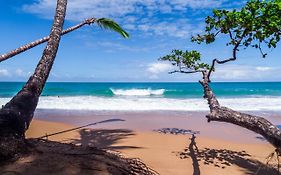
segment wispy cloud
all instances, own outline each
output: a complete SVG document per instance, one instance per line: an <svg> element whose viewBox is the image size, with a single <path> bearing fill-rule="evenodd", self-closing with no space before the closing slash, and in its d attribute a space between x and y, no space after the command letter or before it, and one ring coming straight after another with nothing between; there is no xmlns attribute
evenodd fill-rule
<svg viewBox="0 0 281 175"><path fill-rule="evenodd" d="M216 70L213 74L212 79L218 81L257 81L270 80L270 79L274 81L280 80L281 76L279 74L280 70L281 72L281 67L272 67L260 66L240 65L223 65L225 66L220 66L216 68ZM277 76L272 76L272 75L276 75Z"/></svg>
<svg viewBox="0 0 281 175"><path fill-rule="evenodd" d="M194 13L198 13L198 11L222 6L226 0L174 0L172 1L166 0L93 0L73 0L68 2L67 19L73 21L79 21L91 17L108 17L117 20L126 29L133 31L139 31L149 35L156 35L178 37L185 37L190 36L193 32L197 32L200 26L192 24L194 22L188 22L187 16L183 15L189 10L191 11L195 9ZM53 0L38 0L32 4L27 4L23 6L23 10L26 12L35 14L41 17L51 19L53 18L54 10L57 2ZM163 15L165 16L163 20Z"/></svg>
<svg viewBox="0 0 281 175"><path fill-rule="evenodd" d="M7 77L11 75L9 71L6 69L0 69L0 77Z"/></svg>
<svg viewBox="0 0 281 175"><path fill-rule="evenodd" d="M23 70L19 68L15 69L11 69L3 68L4 69L0 69L0 77L3 78L7 78L11 77L16 78L26 78L31 75L31 72L26 72Z"/></svg>
<svg viewBox="0 0 281 175"><path fill-rule="evenodd" d="M76 20L80 21L81 19L86 18L93 16L98 17L120 17L125 16L131 14L141 14L145 13L150 15L154 13L171 13L174 11L185 11L189 8L194 9L201 9L208 8L208 9L221 6L225 0L174 0L172 1L166 0L112 0L73 0L68 2L68 10L67 14L68 19L72 20ZM52 0L38 0L32 4L24 5L24 10L28 12L37 14L46 18L52 18L54 10L56 5L56 1Z"/></svg>
<svg viewBox="0 0 281 175"><path fill-rule="evenodd" d="M281 75L278 73L281 72L281 67L254 66L248 65L225 65L217 67L215 72L212 74L211 79L213 81L253 81L281 81ZM158 79L168 78L169 81L194 81L196 82L202 78L202 76L200 73L194 74L184 74L180 73L176 74L172 74L168 77L168 72L176 68L167 63L159 62L160 63L154 62L156 63L151 63L147 65L146 70L146 74L149 79L157 80Z"/></svg>
<svg viewBox="0 0 281 175"><path fill-rule="evenodd" d="M158 74L161 73L166 72L172 68L172 67L169 63L165 63L158 62L154 63L150 63L147 68L147 71L154 74Z"/></svg>
<svg viewBox="0 0 281 175"><path fill-rule="evenodd" d="M167 63L159 62L154 62L156 63L151 63L147 65L146 71L149 78L152 79L158 79L159 74L163 73L167 74L169 70L170 71L173 68L171 64Z"/></svg>
<svg viewBox="0 0 281 175"><path fill-rule="evenodd" d="M136 25L134 29L142 32L148 35L168 36L172 37L187 38L196 33L200 33L203 28L200 24L195 24L189 23L187 19L176 19L178 20L166 21L162 21L158 22L157 20L153 20L146 22L141 23L138 25Z"/></svg>
<svg viewBox="0 0 281 175"><path fill-rule="evenodd" d="M265 67L260 66L256 67L257 72L258 71L265 72L272 70L274 70L274 68L270 67Z"/></svg>
<svg viewBox="0 0 281 175"><path fill-rule="evenodd" d="M27 72L19 68L18 69L17 68L13 74L14 75L20 77L27 77L31 75L31 72Z"/></svg>

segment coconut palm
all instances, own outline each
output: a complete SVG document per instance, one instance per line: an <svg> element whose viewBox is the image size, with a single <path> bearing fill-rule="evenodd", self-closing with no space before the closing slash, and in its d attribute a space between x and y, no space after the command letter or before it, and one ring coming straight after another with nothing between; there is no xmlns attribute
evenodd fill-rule
<svg viewBox="0 0 281 175"><path fill-rule="evenodd" d="M125 31L114 21L110 19L106 18L89 18L82 22L65 30L63 30L61 35L64 35L80 28L86 25L91 25L95 23L99 26L104 29L112 30L120 34L125 38L129 38L129 34ZM18 48L1 55L0 56L0 62L4 61L10 58L34 47L43 43L47 42L50 38L50 36L46 36L42 38L29 43Z"/></svg>
<svg viewBox="0 0 281 175"><path fill-rule="evenodd" d="M40 96L47 80L53 65L57 52L62 32L63 25L65 17L65 13L67 4L67 0L57 0L57 4L56 13L50 36L47 38L48 42L43 52L43 54L33 74L27 82L19 92L5 105L4 105L0 111L0 159L6 159L11 157L24 148L25 132L28 128L33 117ZM118 24L111 20L104 18L99 19L92 19L94 21L101 27L105 29L109 29L115 31L119 33L126 38L129 36ZM88 21L89 24L92 21ZM67 31L70 32L71 30Z"/></svg>
<svg viewBox="0 0 281 175"><path fill-rule="evenodd" d="M23 88L13 97L11 101L6 104L0 111L0 159L5 159L10 157L20 150L24 147L24 133L28 126L33 116L33 113L37 105L38 100L47 79L55 59L59 44L64 21L67 3L67 0L58 0L57 3L56 13L50 36L48 43L38 64L33 75L29 79Z"/></svg>

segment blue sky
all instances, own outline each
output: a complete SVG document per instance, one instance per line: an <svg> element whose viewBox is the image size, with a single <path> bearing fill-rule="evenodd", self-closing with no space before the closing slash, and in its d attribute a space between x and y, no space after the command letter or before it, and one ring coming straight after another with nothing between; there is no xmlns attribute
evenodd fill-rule
<svg viewBox="0 0 281 175"><path fill-rule="evenodd" d="M216 43L209 45L199 45L190 42L190 36L201 32L204 28L204 18L211 14L212 8L222 8L227 9L240 8L246 1L214 0L132 0L69 0L66 20L64 28L74 25L90 17L105 17L113 19L129 32L131 37L128 39L124 39L116 33L105 31L95 26L87 26L62 37L59 50L49 81L88 81L92 82L117 81L136 82L143 81L147 82L170 81L197 81L201 75L166 74L172 68L169 64L157 61L158 58L167 54L173 49L196 49L202 53L204 62L210 63L213 58L226 58L231 55L230 48L225 46L225 38L220 38ZM11 0L7 1L1 0L1 16L1 41L0 53L2 54L50 33L56 0ZM243 50L239 53L237 62L217 67L216 72L213 76L213 81L281 81L281 62L280 57L281 49L279 45L275 50L271 51L266 59L261 58L258 51L253 49ZM26 81L35 68L45 46L43 44L0 64L0 81Z"/></svg>

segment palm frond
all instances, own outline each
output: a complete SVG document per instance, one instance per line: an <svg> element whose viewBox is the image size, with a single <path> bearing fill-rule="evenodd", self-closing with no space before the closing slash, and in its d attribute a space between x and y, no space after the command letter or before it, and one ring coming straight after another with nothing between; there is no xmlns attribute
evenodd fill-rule
<svg viewBox="0 0 281 175"><path fill-rule="evenodd" d="M100 18L96 20L96 22L101 28L114 31L120 34L125 38L129 38L129 34L123 29L122 30L121 26L114 21L110 19L106 18Z"/></svg>

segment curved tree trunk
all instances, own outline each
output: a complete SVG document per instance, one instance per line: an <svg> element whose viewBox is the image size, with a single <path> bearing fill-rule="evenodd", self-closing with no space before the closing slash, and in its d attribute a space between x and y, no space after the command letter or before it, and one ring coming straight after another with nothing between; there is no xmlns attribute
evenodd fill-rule
<svg viewBox="0 0 281 175"><path fill-rule="evenodd" d="M28 127L31 121L38 102L39 97L41 94L50 72L55 59L59 44L61 36L65 15L67 3L67 0L57 0L57 6L54 21L51 32L49 41L37 66L33 75L29 79L22 89L0 110L0 160L8 158L14 155L24 147L24 134Z"/></svg>
<svg viewBox="0 0 281 175"><path fill-rule="evenodd" d="M261 135L271 144L276 148L280 155L281 151L281 131L273 124L267 120L261 117L256 116L243 113L235 111L229 108L221 106L220 105L213 92L209 84L208 72L203 72L203 79L199 81L201 82L199 83L203 86L204 92L204 98L206 98L208 102L210 110L210 114L207 115L208 122L214 121L231 123L242 127L250 130Z"/></svg>
<svg viewBox="0 0 281 175"><path fill-rule="evenodd" d="M7 53L0 55L0 62L2 62L14 56L32 48L43 43L47 42L50 38L50 36L47 36L40 39L36 40L32 42L22 46ZM89 18L83 22L74 26L62 31L61 35L64 35L77 29L78 29L83 26L87 24L89 25L95 22L97 20L94 18Z"/></svg>

